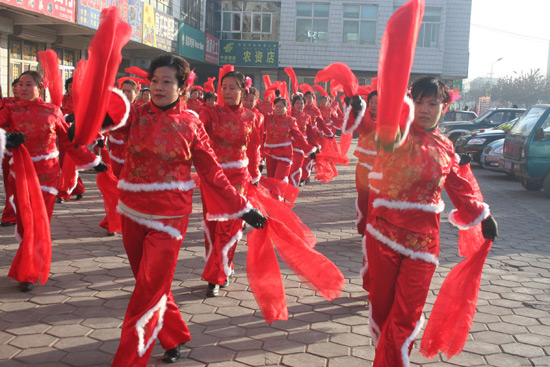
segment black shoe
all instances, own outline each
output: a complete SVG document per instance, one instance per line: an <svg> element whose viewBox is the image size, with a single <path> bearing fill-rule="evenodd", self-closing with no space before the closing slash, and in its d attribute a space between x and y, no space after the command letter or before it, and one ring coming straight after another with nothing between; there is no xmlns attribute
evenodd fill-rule
<svg viewBox="0 0 550 367"><path fill-rule="evenodd" d="M20 282L19 284L19 288L21 292L27 292L32 290L34 285L30 282Z"/></svg>
<svg viewBox="0 0 550 367"><path fill-rule="evenodd" d="M56 201L56 203L62 204L65 200L62 198L57 198Z"/></svg>
<svg viewBox="0 0 550 367"><path fill-rule="evenodd" d="M166 363L173 363L177 362L180 358L180 353L179 349L180 345L179 344L176 348L170 349L165 351L162 361Z"/></svg>
<svg viewBox="0 0 550 367"><path fill-rule="evenodd" d="M113 232L108 232L107 236L115 236L115 233Z"/></svg>
<svg viewBox="0 0 550 367"><path fill-rule="evenodd" d="M15 223L5 222L1 222L0 226L3 227L9 227L17 225Z"/></svg>
<svg viewBox="0 0 550 367"><path fill-rule="evenodd" d="M215 297L219 295L219 292L220 286L216 284L208 283L208 288L206 293L206 297Z"/></svg>
<svg viewBox="0 0 550 367"><path fill-rule="evenodd" d="M77 201L82 199L83 198L83 194L77 194L75 201L76 199Z"/></svg>

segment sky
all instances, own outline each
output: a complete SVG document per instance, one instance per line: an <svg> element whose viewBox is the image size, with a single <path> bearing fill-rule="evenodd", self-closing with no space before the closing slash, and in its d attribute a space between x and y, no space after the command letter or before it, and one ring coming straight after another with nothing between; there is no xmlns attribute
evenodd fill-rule
<svg viewBox="0 0 550 367"><path fill-rule="evenodd" d="M489 77L493 68L493 77L497 78L509 76L514 77L522 73L527 73L532 69L541 69L542 74L546 75L550 40L550 0L472 0L472 7L470 41L469 80L479 77Z"/></svg>

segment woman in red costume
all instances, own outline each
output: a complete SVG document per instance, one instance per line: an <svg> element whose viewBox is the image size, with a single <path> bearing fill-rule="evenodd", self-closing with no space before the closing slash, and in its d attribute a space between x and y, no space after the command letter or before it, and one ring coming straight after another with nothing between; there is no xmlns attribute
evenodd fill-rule
<svg viewBox="0 0 550 367"><path fill-rule="evenodd" d="M264 144L264 148L266 159L267 177L271 177L288 183L293 154L293 150L299 149L304 156L314 159L317 148L307 143L304 136L298 126L295 118L288 115L287 112L288 107L286 99L279 97L274 100L274 113L268 116L265 124L266 136Z"/></svg>
<svg viewBox="0 0 550 367"><path fill-rule="evenodd" d="M190 94L190 98L187 101L187 105L188 109L192 110L198 114L199 114L202 109L204 105L204 102L199 98L201 98L202 90L197 87L193 87L193 88Z"/></svg>
<svg viewBox="0 0 550 367"><path fill-rule="evenodd" d="M310 145L317 147L319 144L317 137L313 130L310 115L304 112L305 102L305 98L301 95L295 95L292 100L292 109L291 114L293 118L295 118L299 129ZM301 149L293 148L294 152L289 177L290 177L290 181L295 187L299 186L302 179L302 168L306 154ZM309 157L306 158L311 161Z"/></svg>
<svg viewBox="0 0 550 367"><path fill-rule="evenodd" d="M264 127L264 115L256 108L256 104L258 100L259 96L259 92L255 87L250 87L245 91L245 95L243 99L243 107L251 110L255 113L257 118L256 120L257 124L254 128L256 130L255 134L260 137L260 138L263 143L265 130ZM257 162L252 162L249 165L249 172L252 178L252 182L255 183L259 182L261 172L255 169L256 167L260 167L262 163L263 159L262 149L262 145L259 145L255 148L258 149L255 155Z"/></svg>
<svg viewBox="0 0 550 367"><path fill-rule="evenodd" d="M314 139L312 135L308 140L313 143L318 142L317 147L321 149L321 142L323 137L334 137L333 131L327 127L319 109L315 103L314 93L308 90L304 95L306 103L303 111L311 117ZM312 160L306 156L303 163L302 170L302 181L305 183L309 182L312 164Z"/></svg>
<svg viewBox="0 0 550 367"><path fill-rule="evenodd" d="M120 191L118 210L122 217L122 238L136 281L135 288L129 303L122 328L121 340L113 362L114 367L143 367L147 365L156 337L166 351L162 361L173 363L180 359L179 345L191 339L189 331L174 300L170 290L180 248L185 235L192 206L192 193L195 183L190 176L192 163L201 179L201 193L208 206L207 216L222 217L229 213L242 217L256 227L263 225L263 217L249 208L246 199L239 194L226 178L217 162L208 137L202 124L194 114L185 110L180 98L185 92L185 82L190 72L188 63L181 57L165 54L152 60L149 73L152 102L133 109L126 125L118 130L125 134L129 143L125 163L122 169L118 186Z"/></svg>
<svg viewBox="0 0 550 367"><path fill-rule="evenodd" d="M260 177L257 156L262 139L259 130L254 128L258 125L256 113L242 106L242 101L245 91L245 78L243 74L231 70L220 79L223 105L205 106L200 113L200 119L203 123L218 161L228 179L240 195L246 196L248 186L251 181L251 172L255 172L254 177ZM204 225L206 252L206 264L201 278L208 282L207 297L218 296L220 287L228 285L228 278L233 274L233 265L232 261L238 240L242 237L242 230L243 224L239 213L230 215L214 217L206 216ZM209 212L208 203L203 202L204 206L204 212Z"/></svg>
<svg viewBox="0 0 550 367"><path fill-rule="evenodd" d="M43 87L42 75L35 71L26 71L19 77L19 90L20 102L6 105L0 112L0 126L10 132L19 132L24 135L25 145L32 159L40 184L48 218L50 221L53 213L55 198L58 192L57 185L60 169L58 158L59 154L56 144L56 139L75 162L78 170L93 168L102 172L106 167L98 158L84 147L75 148L67 138L67 125L59 108L51 104L43 102L40 97ZM9 276L20 282L20 291L30 291L37 279L23 279L19 277L19 269L24 268L26 259L18 252L10 270ZM16 233L22 238L23 231L20 213L17 209L17 228ZM15 206L18 207L17 195L15 195ZM14 180L11 174L9 179Z"/></svg>
<svg viewBox="0 0 550 367"><path fill-rule="evenodd" d="M441 192L444 187L456 208L449 214L449 221L462 229L469 228L481 224L484 237L493 239L497 234L497 224L490 215L489 206L477 200L476 192L477 184L469 181L459 174L459 159L455 153L452 142L438 133L437 124L442 112L450 101L449 89L435 77L421 77L414 82L411 90L414 103L414 121L398 133L394 144L379 150L373 169L369 176L371 189L372 205L366 230L370 283L370 309L369 327L376 349L374 367L409 366L409 357L415 337L421 329L424 319L422 313L432 277L438 263L440 214L444 208Z"/></svg>
<svg viewBox="0 0 550 367"><path fill-rule="evenodd" d="M71 115L74 113L73 106L73 98L72 94L73 82L72 76L65 81L65 88L67 93L63 96L61 109L66 118L68 123L72 122L67 115ZM70 196L76 196L76 200L82 199L85 189L85 188L81 179L79 175L77 179L76 185L70 193L64 192L61 188L57 196L57 202L61 203L67 200L69 200ZM61 168L63 168L64 157L65 153L64 149L61 144L59 147L59 159Z"/></svg>

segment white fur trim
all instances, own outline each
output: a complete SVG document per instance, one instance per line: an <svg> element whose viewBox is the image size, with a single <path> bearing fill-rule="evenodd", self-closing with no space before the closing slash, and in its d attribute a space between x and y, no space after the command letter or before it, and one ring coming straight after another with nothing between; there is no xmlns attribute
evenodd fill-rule
<svg viewBox="0 0 550 367"><path fill-rule="evenodd" d="M300 168L297 169L297 170L290 174L290 178L293 185L293 186L298 187L299 187L299 178L301 178L302 169Z"/></svg>
<svg viewBox="0 0 550 367"><path fill-rule="evenodd" d="M254 184L259 182L261 178L261 174L255 177L251 178L251 183L253 183Z"/></svg>
<svg viewBox="0 0 550 367"><path fill-rule="evenodd" d="M137 321L135 326L138 337L138 354L141 358L146 352L148 348L155 342L158 335L163 326L164 314L166 310L167 297L165 293L160 299L158 303L150 309ZM145 328L147 324L157 311L159 312L158 322L153 331L150 338L145 342L144 337Z"/></svg>
<svg viewBox="0 0 550 367"><path fill-rule="evenodd" d="M363 217L363 213L361 211L359 207L358 200L358 198L357 197L355 201L356 215L356 225L358 225L360 221L361 221Z"/></svg>
<svg viewBox="0 0 550 367"><path fill-rule="evenodd" d="M231 265L229 262L228 253L231 248L237 245L238 241L242 238L242 230L239 230L229 241L226 245L224 245L222 252L222 259L224 271L225 275L228 276L230 275L232 270Z"/></svg>
<svg viewBox="0 0 550 367"><path fill-rule="evenodd" d="M375 156L377 155L377 151L368 150L360 147L356 147L356 151L361 153L363 154Z"/></svg>
<svg viewBox="0 0 550 367"><path fill-rule="evenodd" d="M377 194L380 193L380 190L376 188L369 184L369 190L370 190Z"/></svg>
<svg viewBox="0 0 550 367"><path fill-rule="evenodd" d="M13 155L13 153L11 151L7 150L6 151L5 149L4 154L10 157L14 156Z"/></svg>
<svg viewBox="0 0 550 367"><path fill-rule="evenodd" d="M290 182L289 181L288 177L285 177L282 181L286 183Z"/></svg>
<svg viewBox="0 0 550 367"><path fill-rule="evenodd" d="M111 135L109 135L108 139L110 140L108 141L116 144L121 145L125 144L125 141L124 140L120 140L115 138Z"/></svg>
<svg viewBox="0 0 550 367"><path fill-rule="evenodd" d="M4 155L6 151L6 132L5 130L0 128L0 161L2 161L4 157Z"/></svg>
<svg viewBox="0 0 550 367"><path fill-rule="evenodd" d="M13 209L15 214L17 213L17 209L15 204L14 201L14 195L12 194L9 198L8 200Z"/></svg>
<svg viewBox="0 0 550 367"><path fill-rule="evenodd" d="M297 148L293 148L293 152L298 153L302 155L305 155L305 152L302 150Z"/></svg>
<svg viewBox="0 0 550 367"><path fill-rule="evenodd" d="M396 147L400 147L405 141L406 140L409 133L410 127L414 119L414 104L411 98L406 95L404 97L404 103L408 105L409 107L409 115L407 118L406 124L404 132L403 132L400 140L396 145Z"/></svg>
<svg viewBox="0 0 550 367"><path fill-rule="evenodd" d="M57 150L44 155L34 156L32 156L31 159L33 162L37 162L39 161L57 158L59 155L59 150L58 152Z"/></svg>
<svg viewBox="0 0 550 367"><path fill-rule="evenodd" d="M224 163L220 163L221 168L224 169L234 169L245 168L248 166L249 162L248 158L243 159L238 161L233 161Z"/></svg>
<svg viewBox="0 0 550 367"><path fill-rule="evenodd" d="M382 180L383 178L383 173L379 172L370 172L368 175L368 179L371 180L371 179L378 180Z"/></svg>
<svg viewBox="0 0 550 367"><path fill-rule="evenodd" d="M101 163L101 157L98 156L91 162L87 164L79 166L76 166L76 169L79 170L85 170L90 169L96 166L100 163Z"/></svg>
<svg viewBox="0 0 550 367"><path fill-rule="evenodd" d="M374 346L377 347L379 340L379 339L381 332L379 327L375 321L374 320L372 314L372 304L370 304L369 307L369 326L368 326Z"/></svg>
<svg viewBox="0 0 550 367"><path fill-rule="evenodd" d="M236 213L230 214L218 214L214 215L209 213L206 214L206 219L210 221L224 221L240 219L243 215L252 209L252 207L248 201L245 207L245 208L240 211Z"/></svg>
<svg viewBox="0 0 550 367"><path fill-rule="evenodd" d="M329 134L325 134L326 137L330 138L334 137L334 133L331 132L330 136Z"/></svg>
<svg viewBox="0 0 550 367"><path fill-rule="evenodd" d="M385 244L392 249L397 252L414 260L421 260L430 263L435 264L436 266L440 265L436 256L427 252L418 251L414 251L386 237L372 226L371 224L367 224L367 231L374 237L379 241Z"/></svg>
<svg viewBox="0 0 550 367"><path fill-rule="evenodd" d="M187 112L193 115L198 118L199 118L199 114L197 112L193 110L188 109L184 111Z"/></svg>
<svg viewBox="0 0 550 367"><path fill-rule="evenodd" d="M310 160L306 166L305 168L308 173L311 173L311 171L314 161L312 160Z"/></svg>
<svg viewBox="0 0 550 367"><path fill-rule="evenodd" d="M350 128L347 127L349 118L351 114L351 106L347 106L349 107L344 117L344 121L342 125L342 134L348 134L352 132L359 127L360 124L362 120L367 109L367 106L365 101L361 99L361 109L358 114L355 118L354 123Z"/></svg>
<svg viewBox="0 0 550 367"><path fill-rule="evenodd" d="M283 161L292 164L292 160L288 159L289 158L280 157L269 154L265 154L265 155L277 160Z"/></svg>
<svg viewBox="0 0 550 367"><path fill-rule="evenodd" d="M192 190L195 186L195 181L192 180L188 181L177 181L165 182L141 183L130 183L122 179L118 183L117 187L122 190L133 192L138 192L169 191L175 190L186 191Z"/></svg>
<svg viewBox="0 0 550 367"><path fill-rule="evenodd" d="M20 243L24 240L23 239L21 235L18 231L18 228L17 223L14 228L14 235L17 241Z"/></svg>
<svg viewBox="0 0 550 367"><path fill-rule="evenodd" d="M483 209L479 216L475 220L470 223L466 224L460 222L458 218L459 213L457 209L453 209L449 215L449 221L455 226L461 230L466 230L475 226L490 216L490 210L489 206L485 203L481 203L483 207Z"/></svg>
<svg viewBox="0 0 550 367"><path fill-rule="evenodd" d="M209 246L204 256L204 261L207 262L212 252L213 248L213 243L211 238L210 233L207 227L206 223L203 218L203 220L201 222L206 241L208 242Z"/></svg>
<svg viewBox="0 0 550 367"><path fill-rule="evenodd" d="M123 116L123 117L119 123L108 127L104 129L102 128L100 132L112 131L120 128L126 125L130 112L130 102L121 90L117 88L112 88L111 91L121 97L125 105L126 110L124 115Z"/></svg>
<svg viewBox="0 0 550 367"><path fill-rule="evenodd" d="M137 223L146 227L162 232L166 233L177 240L182 240L183 236L181 232L175 228L167 225L159 221L152 220L138 217L131 214L125 211L117 204L117 210L120 214L125 216Z"/></svg>
<svg viewBox="0 0 550 367"><path fill-rule="evenodd" d="M41 186L42 191L46 192L52 195L56 195L58 194L58 190L56 188L47 186Z"/></svg>
<svg viewBox="0 0 550 367"><path fill-rule="evenodd" d="M314 152L318 149L316 148L311 149L309 152L305 153L305 155L309 157L312 153L316 153Z"/></svg>
<svg viewBox="0 0 550 367"><path fill-rule="evenodd" d="M415 328L412 333L405 341L401 348L401 358L402 356L403 367L409 367L410 365L409 347L416 337L420 331L423 325L425 320L424 315L421 315L421 317L417 322Z"/></svg>
<svg viewBox="0 0 550 367"><path fill-rule="evenodd" d="M273 144L264 143L264 147L267 148L276 148L281 147L288 146L292 145L292 142L288 141L290 142L288 142Z"/></svg>
<svg viewBox="0 0 550 367"><path fill-rule="evenodd" d="M359 162L359 166L360 165L370 170L374 169L372 168L374 167L364 162Z"/></svg>
<svg viewBox="0 0 550 367"><path fill-rule="evenodd" d="M436 204L424 204L411 202L401 201L397 201L382 199L378 198L373 201L373 208L381 207L385 207L390 209L405 210L421 210L427 212L439 214L444 211L445 205L443 200Z"/></svg>
<svg viewBox="0 0 550 367"><path fill-rule="evenodd" d="M368 259L366 243L366 236L363 236L362 241L362 250L364 262L365 262L363 266L360 271L360 273L361 277L365 277L364 276L368 271Z"/></svg>
<svg viewBox="0 0 550 367"><path fill-rule="evenodd" d="M109 155L112 160L122 165L123 164L125 163L125 159L123 159L119 158L114 155L113 155L111 151L109 151Z"/></svg>
<svg viewBox="0 0 550 367"><path fill-rule="evenodd" d="M78 180L79 176L78 171L75 170L74 184L72 188L69 188L68 192L67 190L67 194L71 195L71 194L74 190L78 184Z"/></svg>

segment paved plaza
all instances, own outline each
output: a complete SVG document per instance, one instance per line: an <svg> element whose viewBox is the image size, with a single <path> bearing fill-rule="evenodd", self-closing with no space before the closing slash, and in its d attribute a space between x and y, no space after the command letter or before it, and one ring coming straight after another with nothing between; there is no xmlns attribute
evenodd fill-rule
<svg viewBox="0 0 550 367"><path fill-rule="evenodd" d="M339 168L340 176L328 184L314 182L301 191L294 210L313 231L318 241L317 249L334 262L345 275L347 281L341 298L328 302L300 283L297 277L281 263L289 312L289 320L266 324L249 289L245 270L246 242L240 242L235 257L236 276L217 298L205 298L206 283L200 279L204 264L204 249L199 198L196 192L194 210L181 251L172 287L173 294L190 329L193 339L182 348L182 360L172 366L185 367L289 366L306 367L324 366L337 367L371 366L375 350L368 332L368 300L359 276L362 263L361 239L355 229L355 157L350 166ZM0 229L0 367L32 366L49 367L72 366L109 366L118 345L123 317L132 291L134 282L120 236L108 237L106 231L98 226L105 213L93 171L82 174L87 190L83 200L57 204L52 222L53 256L49 281L28 293L19 293L17 282L6 276L17 249L12 227ZM418 354L419 339L413 349L411 360L413 366L550 366L550 201L540 192L529 192L503 174L483 170L475 166L474 170L486 199L499 223L500 233L485 265L477 311L469 339L462 353L448 361L440 355L429 361ZM453 205L445 198L447 205L441 221L441 248L440 263L433 280L425 311L427 318L445 274L461 259L457 255L458 232L446 219ZM149 366L161 366L162 349L157 342Z"/></svg>

